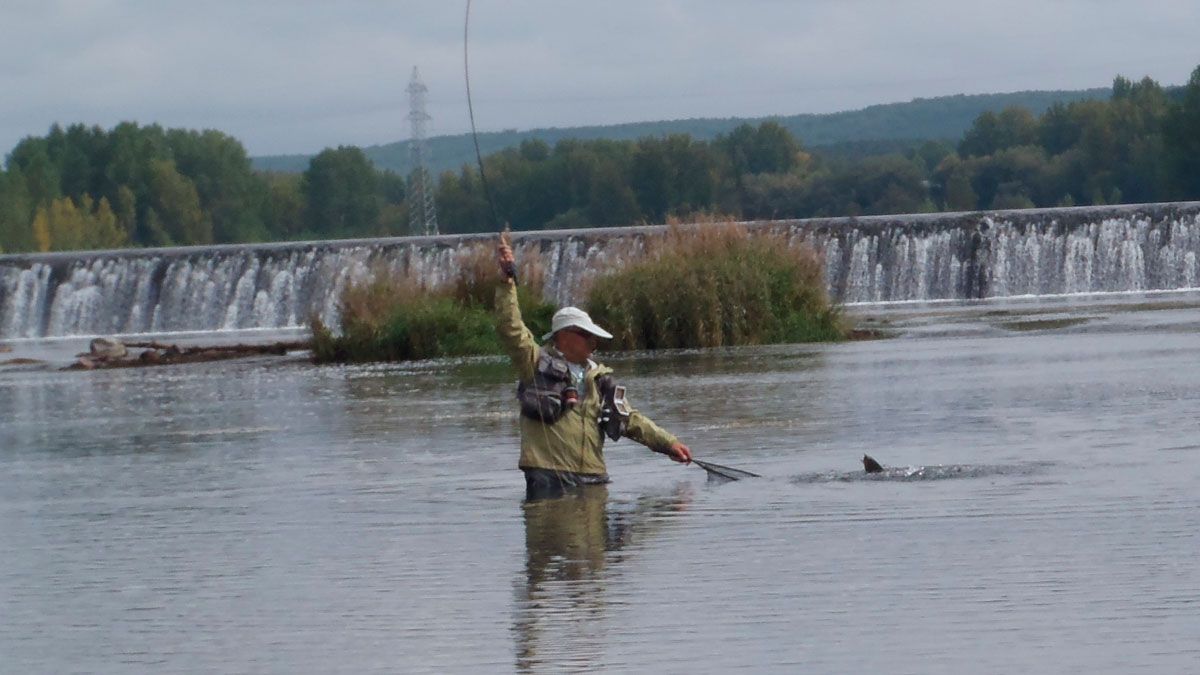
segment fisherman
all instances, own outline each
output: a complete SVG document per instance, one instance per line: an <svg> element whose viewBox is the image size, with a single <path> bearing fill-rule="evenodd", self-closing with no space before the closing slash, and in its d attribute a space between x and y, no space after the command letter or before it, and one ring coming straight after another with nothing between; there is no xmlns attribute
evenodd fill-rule
<svg viewBox="0 0 1200 675"><path fill-rule="evenodd" d="M519 375L521 452L519 464L525 475L528 501L562 495L566 489L609 483L603 452L605 436L615 440L624 435L683 464L692 460L690 448L630 407L624 396L624 387L616 386L611 369L590 359L599 339L611 339L612 335L595 324L584 310L565 306L553 315L551 332L543 336L541 348L523 321L518 303L513 252L506 234L502 236L497 256L504 280L496 292L496 318L498 334Z"/></svg>

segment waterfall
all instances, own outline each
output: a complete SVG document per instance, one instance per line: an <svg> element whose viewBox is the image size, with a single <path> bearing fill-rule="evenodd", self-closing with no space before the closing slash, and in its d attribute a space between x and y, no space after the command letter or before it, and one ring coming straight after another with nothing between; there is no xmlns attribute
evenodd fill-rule
<svg viewBox="0 0 1200 675"><path fill-rule="evenodd" d="M795 245L811 245L823 262L831 296L844 303L938 300L1194 288L1200 275L1200 203L1183 203L1018 211L756 222L746 226L780 234ZM347 284L378 271L409 274L432 284L452 278L462 252L474 246L491 246L495 240L485 234L273 244L0 256L0 338L297 327L314 315L336 326L339 296ZM647 238L663 231L662 226L514 233L518 258L537 257L545 274L545 296L561 304L581 301L578 292L595 275L639 251Z"/></svg>

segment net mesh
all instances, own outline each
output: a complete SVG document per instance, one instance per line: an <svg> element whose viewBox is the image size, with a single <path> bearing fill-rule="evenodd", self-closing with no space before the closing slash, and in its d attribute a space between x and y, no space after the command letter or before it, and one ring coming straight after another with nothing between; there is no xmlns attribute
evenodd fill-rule
<svg viewBox="0 0 1200 675"><path fill-rule="evenodd" d="M692 462L706 471L710 480L739 480L745 478L756 478L761 477L760 475L747 471L699 460L693 458Z"/></svg>

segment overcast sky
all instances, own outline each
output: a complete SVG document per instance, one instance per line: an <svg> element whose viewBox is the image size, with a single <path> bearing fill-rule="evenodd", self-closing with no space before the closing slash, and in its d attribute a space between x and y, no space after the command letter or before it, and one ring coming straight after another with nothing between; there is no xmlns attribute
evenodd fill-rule
<svg viewBox="0 0 1200 675"><path fill-rule="evenodd" d="M1200 62L1200 3L1195 0L618 0L474 0L471 21L472 86L479 130L596 124L679 118L828 112L944 94L1108 86L1116 73L1180 85ZM408 138L406 85L415 64L429 89L430 135L468 130L462 68L464 0L0 0L0 155L26 135L42 135L53 122L112 125L121 120L223 130L240 139L252 154L314 152L338 144L369 145Z"/></svg>

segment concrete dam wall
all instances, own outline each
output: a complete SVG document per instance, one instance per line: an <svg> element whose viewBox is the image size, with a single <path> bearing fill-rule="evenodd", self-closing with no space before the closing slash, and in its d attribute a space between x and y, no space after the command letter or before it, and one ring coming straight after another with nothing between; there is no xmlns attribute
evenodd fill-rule
<svg viewBox="0 0 1200 675"><path fill-rule="evenodd" d="M792 245L811 245L823 259L831 296L844 303L969 299L1017 296L1195 288L1200 277L1200 202L1099 207L753 222L745 226L783 235ZM339 294L346 284L382 269L415 275L432 282L453 277L460 254L469 247L494 243L495 235L440 236L0 256L0 339L9 338L198 330L299 327L314 312L330 324L337 321ZM513 233L519 261L536 255L546 275L545 295L561 304L572 303L587 279L640 249L647 238L663 233L663 226Z"/></svg>

